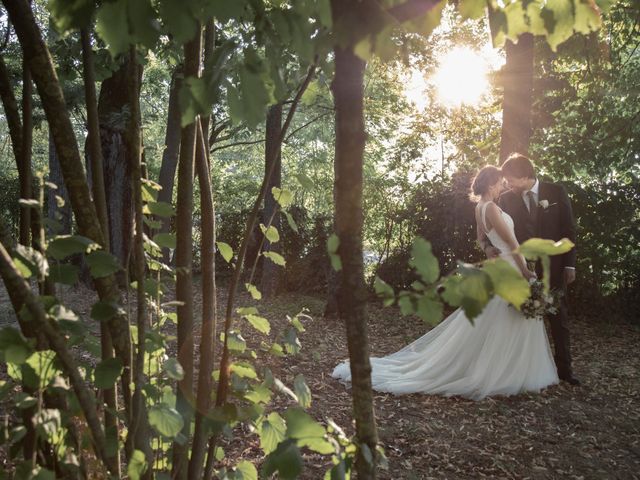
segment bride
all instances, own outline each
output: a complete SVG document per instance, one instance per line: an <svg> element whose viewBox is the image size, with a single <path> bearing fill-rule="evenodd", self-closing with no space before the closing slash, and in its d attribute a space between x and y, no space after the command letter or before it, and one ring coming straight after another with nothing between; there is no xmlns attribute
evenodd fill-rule
<svg viewBox="0 0 640 480"><path fill-rule="evenodd" d="M400 351L383 358L371 358L372 370L372 385L374 390L398 394L423 393L450 396L457 395L477 400L494 395L512 395L527 391L537 392L550 385L559 383L543 320L528 319L500 297L494 296L473 323L466 318L462 309L458 309L436 327ZM502 175L498 167L486 166L477 173L472 184L472 191L478 201L475 210L478 238L484 233L505 259L527 279L535 277L535 273L529 270L523 256L511 253L518 247L512 218L500 209L495 202L501 191ZM351 381L349 362L343 362L334 369L332 376L345 381Z"/></svg>

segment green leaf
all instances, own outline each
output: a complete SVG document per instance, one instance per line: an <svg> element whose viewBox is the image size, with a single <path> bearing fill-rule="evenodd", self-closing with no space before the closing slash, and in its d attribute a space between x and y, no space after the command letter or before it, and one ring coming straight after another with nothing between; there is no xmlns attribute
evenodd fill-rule
<svg viewBox="0 0 640 480"><path fill-rule="evenodd" d="M62 373L62 370L56 366L56 355L54 351L50 350L36 351L26 360L26 364L31 368L31 373L35 374L35 379L29 380L25 378L25 383L31 383L31 386L35 388L45 388L54 378ZM23 368L23 374L25 374L24 367Z"/></svg>
<svg viewBox="0 0 640 480"><path fill-rule="evenodd" d="M270 334L270 322L266 318L253 314L247 314L243 316L255 329L264 334Z"/></svg>
<svg viewBox="0 0 640 480"><path fill-rule="evenodd" d="M277 187L272 187L272 194L274 198L284 210L289 206L290 206L293 200L293 196L292 192L286 189L281 189Z"/></svg>
<svg viewBox="0 0 640 480"><path fill-rule="evenodd" d="M458 290L461 296L461 305L468 319L472 320L481 313L488 302L492 291L492 285L489 277L486 273L476 269L470 269L464 273L461 281L458 286Z"/></svg>
<svg viewBox="0 0 640 480"><path fill-rule="evenodd" d="M139 450L134 450L134 451L127 467L127 474L130 480L140 480L140 479L147 469L147 463L146 458L143 452Z"/></svg>
<svg viewBox="0 0 640 480"><path fill-rule="evenodd" d="M159 36L159 31L157 27L156 13L151 4L150 0L129 0L128 5L128 11L129 23L134 42L143 45L148 48L153 48Z"/></svg>
<svg viewBox="0 0 640 480"><path fill-rule="evenodd" d="M280 415L276 412L271 412L269 416L260 423L258 427L258 434L260 438L260 445L266 455L267 455L276 450L278 444L286 438L286 424Z"/></svg>
<svg viewBox="0 0 640 480"><path fill-rule="evenodd" d="M433 254L431 244L422 238L418 237L415 240L412 247L412 257L410 260L409 264L416 269L426 283L434 283L438 278L440 273L438 261Z"/></svg>
<svg viewBox="0 0 640 480"><path fill-rule="evenodd" d="M341 257L337 254L340 243L339 237L333 232L329 237L327 241L327 248L330 259L332 266L335 271L341 271L342 267Z"/></svg>
<svg viewBox="0 0 640 480"><path fill-rule="evenodd" d="M234 351L241 353L246 350L246 342L240 333L234 331L230 331L228 337L228 346L229 350ZM224 340L224 332L220 333L221 340Z"/></svg>
<svg viewBox="0 0 640 480"><path fill-rule="evenodd" d="M298 374L294 380L294 391L298 399L299 405L303 408L310 408L312 400L312 395L310 390L306 383L303 374Z"/></svg>
<svg viewBox="0 0 640 480"><path fill-rule="evenodd" d="M94 373L94 382L97 388L106 389L113 387L123 370L123 366L121 360L115 357L102 360L96 367Z"/></svg>
<svg viewBox="0 0 640 480"><path fill-rule="evenodd" d="M392 305L395 301L395 294L393 288L381 279L376 276L374 282L374 289L376 294L383 299L384 306L388 306Z"/></svg>
<svg viewBox="0 0 640 480"><path fill-rule="evenodd" d="M148 202L143 208L143 214L152 214L158 216L167 218L175 215L175 210L172 205L166 202Z"/></svg>
<svg viewBox="0 0 640 480"><path fill-rule="evenodd" d="M109 2L103 2L97 12L96 25L96 31L98 34L107 45L112 56L115 56L126 51L133 40L129 33L127 8L128 0L117 0Z"/></svg>
<svg viewBox="0 0 640 480"><path fill-rule="evenodd" d="M276 252L270 251L265 251L267 252L263 252L263 256L264 256L270 260L275 264L280 266L284 266L286 265L286 261L283 256Z"/></svg>
<svg viewBox="0 0 640 480"><path fill-rule="evenodd" d="M226 262L229 263L231 260L233 256L233 251L230 245L224 242L216 242L216 244L220 253Z"/></svg>
<svg viewBox="0 0 640 480"><path fill-rule="evenodd" d="M171 249L176 249L176 235L169 233L158 233L153 237L153 241L159 246Z"/></svg>
<svg viewBox="0 0 640 480"><path fill-rule="evenodd" d="M73 265L61 264L54 264L50 266L50 280L57 283L68 285L74 285L78 282L79 278L79 268Z"/></svg>
<svg viewBox="0 0 640 480"><path fill-rule="evenodd" d="M149 424L161 435L168 438L175 438L181 431L184 425L183 417L174 409L162 404L151 407L149 411Z"/></svg>
<svg viewBox="0 0 640 480"><path fill-rule="evenodd" d="M572 249L574 245L571 241L565 238L559 241L555 242L553 240L537 238L533 238L526 241L520 245L517 251L527 258L530 259L537 259L545 255L557 255L566 253Z"/></svg>
<svg viewBox="0 0 640 480"><path fill-rule="evenodd" d="M13 262L20 274L23 278L28 279L33 275L32 270L29 265L26 264L29 262L25 262L19 257L17 256L13 258Z"/></svg>
<svg viewBox="0 0 640 480"><path fill-rule="evenodd" d="M257 470L253 464L243 459L235 468L235 474L233 478L235 480L257 480L258 476Z"/></svg>
<svg viewBox="0 0 640 480"><path fill-rule="evenodd" d="M299 231L298 227L291 214L290 213L285 211L284 214L290 227L294 232L299 233Z"/></svg>
<svg viewBox="0 0 640 480"><path fill-rule="evenodd" d="M294 439L315 438L323 438L326 432L324 427L321 425L302 409L297 407L288 408L284 415L287 426L287 436Z"/></svg>
<svg viewBox="0 0 640 480"><path fill-rule="evenodd" d="M96 251L86 256L86 261L89 267L92 278L102 278L113 274L121 270L120 266L116 257L109 253L99 250L101 251Z"/></svg>
<svg viewBox="0 0 640 480"><path fill-rule="evenodd" d="M261 292L253 285L248 283L245 283L245 287L246 289L251 295L254 300L259 300L263 297L262 296Z"/></svg>
<svg viewBox="0 0 640 480"><path fill-rule="evenodd" d="M271 401L272 393L270 389L263 384L259 384L251 387L244 395L247 400L253 403L262 403L267 404Z"/></svg>
<svg viewBox="0 0 640 480"><path fill-rule="evenodd" d="M142 198L143 202L153 202L157 201L158 193L163 188L158 183L148 179L143 178L141 181L141 188Z"/></svg>
<svg viewBox="0 0 640 480"><path fill-rule="evenodd" d="M423 294L418 299L416 303L416 313L426 322L432 325L435 325L443 319L443 304L435 297L428 294Z"/></svg>
<svg viewBox="0 0 640 480"><path fill-rule="evenodd" d="M51 16L58 31L64 33L73 29L78 29L89 25L95 8L95 2L92 0L76 0L72 1L64 0L50 0L48 6Z"/></svg>
<svg viewBox="0 0 640 480"><path fill-rule="evenodd" d="M261 471L266 478L276 472L278 473L278 478L285 480L292 480L297 478L302 470L303 462L299 448L293 440L287 439L279 443L277 448L266 457Z"/></svg>
<svg viewBox="0 0 640 480"><path fill-rule="evenodd" d="M486 8L486 0L459 0L458 4L458 8L460 13L463 18L478 19L484 16Z"/></svg>
<svg viewBox="0 0 640 480"><path fill-rule="evenodd" d="M304 190L308 191L312 191L316 189L316 185L312 179L305 174L304 173L300 173L295 175L295 177L298 182L303 188Z"/></svg>
<svg viewBox="0 0 640 480"><path fill-rule="evenodd" d="M103 321L107 321L119 314L125 312L118 304L114 302L104 301L97 301L92 307L90 315L94 320L102 322Z"/></svg>
<svg viewBox="0 0 640 480"><path fill-rule="evenodd" d="M252 365L246 362L236 362L231 365L230 370L234 373L240 377L245 378L256 379L257 375Z"/></svg>
<svg viewBox="0 0 640 480"><path fill-rule="evenodd" d="M184 370L178 360L174 358L170 358L164 362L164 369L168 377L175 380L182 380L184 377Z"/></svg>
<svg viewBox="0 0 640 480"><path fill-rule="evenodd" d="M39 281L43 281L49 274L49 265L47 259L37 250L33 248L18 244L15 248L16 255L22 262Z"/></svg>
<svg viewBox="0 0 640 480"><path fill-rule="evenodd" d="M489 260L484 262L483 269L489 276L493 284L493 288L494 292L505 300L513 305L518 309L525 302L529 295L530 291L529 283L513 266L503 259Z"/></svg>
<svg viewBox="0 0 640 480"><path fill-rule="evenodd" d="M256 315L259 313L258 309L255 307L241 307L236 309L236 312L240 315L247 315L251 314Z"/></svg>
<svg viewBox="0 0 640 480"><path fill-rule="evenodd" d="M163 0L160 4L160 14L167 31L173 36L173 40L178 44L183 44L192 39L196 32L197 22L189 8L185 8L185 2L182 0Z"/></svg>
<svg viewBox="0 0 640 480"><path fill-rule="evenodd" d="M261 224L260 223L260 228L262 232L265 236L269 242L274 243L278 242L280 239L278 231L274 226L265 227L265 225Z"/></svg>
<svg viewBox="0 0 640 480"><path fill-rule="evenodd" d="M4 361L18 365L24 363L31 354L33 350L26 339L18 330L12 327L3 327L0 331L0 350L4 355Z"/></svg>

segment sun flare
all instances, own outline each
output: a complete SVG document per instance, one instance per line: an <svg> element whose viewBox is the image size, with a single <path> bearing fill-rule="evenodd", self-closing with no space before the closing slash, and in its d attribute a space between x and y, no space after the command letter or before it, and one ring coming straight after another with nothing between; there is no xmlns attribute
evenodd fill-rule
<svg viewBox="0 0 640 480"><path fill-rule="evenodd" d="M440 100L445 104L450 106L469 105L477 105L481 99L489 90L489 83L487 77L489 67L487 62L478 52L466 47L456 47L445 54L441 59L438 69L431 80L436 87Z"/></svg>

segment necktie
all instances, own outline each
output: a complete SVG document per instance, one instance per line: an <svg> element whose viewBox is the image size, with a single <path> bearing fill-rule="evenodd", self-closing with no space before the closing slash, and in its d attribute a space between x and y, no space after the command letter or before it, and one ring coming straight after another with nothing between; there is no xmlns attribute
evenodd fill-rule
<svg viewBox="0 0 640 480"><path fill-rule="evenodd" d="M530 217L535 226L537 221L538 211L538 207L535 200L535 193L532 191L528 191L527 193Z"/></svg>

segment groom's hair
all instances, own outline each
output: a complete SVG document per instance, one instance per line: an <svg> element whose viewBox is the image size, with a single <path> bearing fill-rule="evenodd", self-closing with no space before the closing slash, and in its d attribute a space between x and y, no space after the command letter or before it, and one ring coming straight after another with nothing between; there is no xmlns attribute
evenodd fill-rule
<svg viewBox="0 0 640 480"><path fill-rule="evenodd" d="M535 170L533 164L529 158L519 153L512 153L505 161L502 165L501 169L503 173L503 175L518 178L535 178L536 176Z"/></svg>

